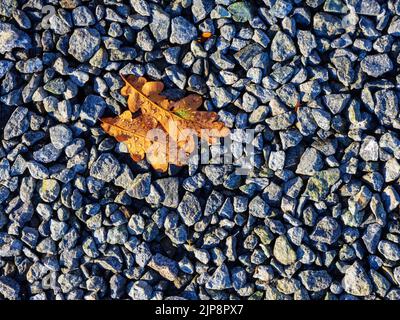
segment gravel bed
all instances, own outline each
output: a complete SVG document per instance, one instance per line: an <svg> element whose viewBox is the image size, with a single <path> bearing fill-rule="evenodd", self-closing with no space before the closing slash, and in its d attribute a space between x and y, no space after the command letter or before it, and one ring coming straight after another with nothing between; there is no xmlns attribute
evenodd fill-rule
<svg viewBox="0 0 400 320"><path fill-rule="evenodd" d="M264 299L331 300L380 299L400 300L400 4L400 0L174 0L0 0L0 299L88 299L195 299L208 300ZM201 94L205 100L203 110L215 111L231 132L236 145L251 143L254 147L254 170L246 176L237 174L233 165L191 163L181 168L171 166L165 174L154 171L145 160L136 164L130 157L125 146L106 134L100 127L99 117L120 115L126 108L126 98L120 94L123 73L164 81L168 98L179 99L190 93ZM235 129L255 129L255 137L236 133ZM218 147L210 147L214 159L225 152ZM205 31L212 34L211 38L199 40Z"/></svg>

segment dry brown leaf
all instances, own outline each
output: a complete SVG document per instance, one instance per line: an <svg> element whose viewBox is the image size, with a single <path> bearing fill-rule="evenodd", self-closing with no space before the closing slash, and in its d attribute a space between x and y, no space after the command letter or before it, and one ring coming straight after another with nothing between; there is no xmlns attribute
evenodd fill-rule
<svg viewBox="0 0 400 320"><path fill-rule="evenodd" d="M192 94L178 101L170 101L160 94L163 88L162 82L147 81L145 78L141 77L128 76L123 78L126 85L122 89L122 94L128 96L128 106L131 111L136 110L138 105L144 114L154 117L157 121L164 129L176 142L179 148L183 148L189 153L193 151L194 141L194 137L207 140L208 143L212 144L216 142L218 138L224 137L229 133L229 129L221 122L216 121L219 116L214 112L196 111L202 104L202 98L198 95ZM193 134L188 133L192 130Z"/></svg>
<svg viewBox="0 0 400 320"><path fill-rule="evenodd" d="M168 143L170 141L164 141L160 139L156 141L155 137L150 135L151 130L157 129L157 121L153 118L143 115L133 118L131 111L125 111L120 116L113 118L105 118L101 119L102 123L101 125L104 131L116 138L117 141L124 143L127 147L133 160L138 162L146 158L153 167L155 169L164 172L168 169L168 164L174 164L180 166L184 164L179 157L183 158L183 154L178 154L178 150ZM169 154L169 150L176 151ZM163 133L160 127L159 130Z"/></svg>
<svg viewBox="0 0 400 320"><path fill-rule="evenodd" d="M158 81L147 81L144 77L121 76L125 82L125 86L121 90L122 95L127 96L128 110L114 118L103 118L101 125L105 132L115 137L117 141L122 142L126 145L134 161L140 161L146 158L155 169L165 172L170 164L181 166L187 163L188 156L195 149L197 136L211 144L215 143L219 137L225 137L229 132L222 122L216 121L218 117L217 113L197 110L202 104L202 98L198 95L192 94L178 101L171 101L162 95L164 84ZM141 109L141 115L135 117L132 115Z"/></svg>
<svg viewBox="0 0 400 320"><path fill-rule="evenodd" d="M197 41L200 42L204 42L208 40L212 35L212 33L210 32L202 32L201 36L199 37Z"/></svg>
<svg viewBox="0 0 400 320"><path fill-rule="evenodd" d="M295 110L296 114L301 106L301 102L299 101L297 101L294 107L294 112Z"/></svg>

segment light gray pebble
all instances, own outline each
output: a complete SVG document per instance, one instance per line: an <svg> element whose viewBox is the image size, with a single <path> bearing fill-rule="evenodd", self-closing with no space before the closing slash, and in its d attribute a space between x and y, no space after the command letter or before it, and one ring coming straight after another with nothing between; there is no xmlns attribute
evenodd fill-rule
<svg viewBox="0 0 400 320"><path fill-rule="evenodd" d="M102 153L96 160L93 164L90 170L90 175L95 178L107 182L109 182L117 176L120 170L120 165L118 161L112 154L108 153Z"/></svg>
<svg viewBox="0 0 400 320"><path fill-rule="evenodd" d="M346 269L344 277L342 281L342 286L346 292L355 296L368 296L372 291L372 283L364 269L359 262L354 262L354 264L350 266Z"/></svg>
<svg viewBox="0 0 400 320"><path fill-rule="evenodd" d="M174 43L182 45L182 44L186 44L195 39L196 39L197 35L197 31L195 27L187 20L180 16L172 19L171 28L171 33L170 37L171 43Z"/></svg>
<svg viewBox="0 0 400 320"><path fill-rule="evenodd" d="M191 193L190 192L186 192L181 201L177 209L182 219L187 226L191 226L193 225L200 220L202 213L201 207L199 202L197 198Z"/></svg>
<svg viewBox="0 0 400 320"><path fill-rule="evenodd" d="M89 60L99 48L100 42L100 33L95 29L76 28L74 31L69 40L69 46L68 53L72 55L76 59L81 62L85 62Z"/></svg>

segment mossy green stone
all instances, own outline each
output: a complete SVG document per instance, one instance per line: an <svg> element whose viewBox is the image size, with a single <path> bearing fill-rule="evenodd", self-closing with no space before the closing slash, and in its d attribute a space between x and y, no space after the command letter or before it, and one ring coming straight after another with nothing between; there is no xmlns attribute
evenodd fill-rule
<svg viewBox="0 0 400 320"><path fill-rule="evenodd" d="M346 210L342 215L341 217L344 224L347 226L356 228L360 226L364 218L364 214L363 211L358 211L353 214L348 210Z"/></svg>
<svg viewBox="0 0 400 320"><path fill-rule="evenodd" d="M322 198L327 195L328 191L329 191L328 187L328 183L325 180L318 177L313 177L309 179L306 190L305 194L313 201L317 202Z"/></svg>
<svg viewBox="0 0 400 320"><path fill-rule="evenodd" d="M103 68L107 65L108 61L108 54L106 50L102 48L100 48L93 56L89 61L90 65L91 65L98 68Z"/></svg>
<svg viewBox="0 0 400 320"><path fill-rule="evenodd" d="M44 85L44 89L49 92L56 95L60 95L65 92L66 88L66 86L62 78L57 78L50 81Z"/></svg>
<svg viewBox="0 0 400 320"><path fill-rule="evenodd" d="M348 12L348 9L341 0L326 0L324 6L324 11L328 12L339 13L344 14Z"/></svg>
<svg viewBox="0 0 400 320"><path fill-rule="evenodd" d="M330 169L322 171L319 174L322 178L326 180L329 186L331 186L335 184L340 178L340 170L336 168L332 169Z"/></svg>
<svg viewBox="0 0 400 320"><path fill-rule="evenodd" d="M261 226L257 226L254 230L254 231L259 238L262 243L267 245L271 243L274 238L273 239L273 234L267 229Z"/></svg>
<svg viewBox="0 0 400 320"><path fill-rule="evenodd" d="M335 168L333 169L324 170L319 172L314 176L309 179L305 193L312 201L319 201L327 196L329 192L329 188L337 182L340 178L340 170Z"/></svg>
<svg viewBox="0 0 400 320"><path fill-rule="evenodd" d="M41 186L40 184L39 192L41 199L45 201L50 203L54 201L55 201L58 196L60 191L60 187L58 182L54 179L45 179L41 181Z"/></svg>
<svg viewBox="0 0 400 320"><path fill-rule="evenodd" d="M263 298L264 293L261 291L256 291L256 292L252 294L249 298L249 300L262 300Z"/></svg>
<svg viewBox="0 0 400 320"><path fill-rule="evenodd" d="M243 23L248 21L251 20L252 16L251 7L249 3L244 1L240 1L242 2L236 2L232 4L228 7L228 10L231 14L234 21Z"/></svg>

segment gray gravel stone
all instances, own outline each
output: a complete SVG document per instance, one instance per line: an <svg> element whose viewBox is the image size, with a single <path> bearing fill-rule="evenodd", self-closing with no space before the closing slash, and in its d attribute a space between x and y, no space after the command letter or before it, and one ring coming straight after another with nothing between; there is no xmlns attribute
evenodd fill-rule
<svg viewBox="0 0 400 320"><path fill-rule="evenodd" d="M364 140L361 146L360 151L360 157L366 161L377 161L379 156L379 147L374 137L369 136L364 139Z"/></svg>
<svg viewBox="0 0 400 320"><path fill-rule="evenodd" d="M80 118L89 124L92 125L101 117L106 107L106 104L103 98L95 95L90 95L85 98L81 108Z"/></svg>
<svg viewBox="0 0 400 320"><path fill-rule="evenodd" d="M39 194L42 200L46 202L52 202L56 200L60 192L60 186L56 180L52 179L45 179L43 180L42 180L38 187L39 187Z"/></svg>
<svg viewBox="0 0 400 320"><path fill-rule="evenodd" d="M109 182L117 176L120 170L120 165L118 161L112 154L108 153L102 153L96 160L93 164L90 170L90 175L95 178L107 182Z"/></svg>
<svg viewBox="0 0 400 320"><path fill-rule="evenodd" d="M400 196L396 190L393 186L388 186L383 190L382 197L382 202L384 203L386 211L390 212L396 209L400 203Z"/></svg>
<svg viewBox="0 0 400 320"><path fill-rule="evenodd" d="M299 273L299 276L301 280L303 285L305 286L307 290L316 292L320 291L325 290L329 287L332 281L331 277L326 270L307 270Z"/></svg>
<svg viewBox="0 0 400 320"><path fill-rule="evenodd" d="M382 240L381 240L378 245L378 249L381 254L387 259L391 261L396 261L400 260L400 249L398 245L390 241Z"/></svg>
<svg viewBox="0 0 400 320"><path fill-rule="evenodd" d="M310 237L312 240L328 244L330 245L336 242L339 238L341 234L341 230L340 226L336 220L331 217L326 217L322 218L317 224L313 232Z"/></svg>
<svg viewBox="0 0 400 320"><path fill-rule="evenodd" d="M11 69L14 65L15 64L11 61L7 60L0 60L0 79L4 77Z"/></svg>
<svg viewBox="0 0 400 320"><path fill-rule="evenodd" d="M150 174L146 173L145 174L141 174L137 175L133 181L127 186L127 194L132 197L138 199L143 199L146 197L150 194L151 176Z"/></svg>
<svg viewBox="0 0 400 320"><path fill-rule="evenodd" d="M75 29L69 40L69 44L68 53L72 55L76 59L80 62L85 62L89 60L99 48L100 42L100 33L95 29L91 29L79 28Z"/></svg>
<svg viewBox="0 0 400 320"><path fill-rule="evenodd" d="M17 9L18 3L16 0L2 0L0 3L0 14L1 16L10 17L15 11Z"/></svg>
<svg viewBox="0 0 400 320"><path fill-rule="evenodd" d="M178 196L179 181L177 178L171 177L169 178L159 179L155 181L154 182L155 187L159 190L162 198L162 204L167 207L173 208L177 208L179 203L179 194Z"/></svg>
<svg viewBox="0 0 400 320"><path fill-rule="evenodd" d="M322 97L325 104L333 114L337 114L341 112L347 105L350 100L351 95L347 94L333 94Z"/></svg>
<svg viewBox="0 0 400 320"><path fill-rule="evenodd" d="M233 55L234 57L239 63L246 71L251 67L252 63L252 59L254 58L263 51L263 47L255 43L248 45Z"/></svg>
<svg viewBox="0 0 400 320"><path fill-rule="evenodd" d="M362 70L367 74L370 76L375 77L379 77L386 73L387 72L392 70L393 68L393 63L387 54L378 54L374 55L370 55L366 57L362 60L360 65Z"/></svg>
<svg viewBox="0 0 400 320"><path fill-rule="evenodd" d="M228 10L231 14L234 21L243 23L249 21L252 17L252 8L249 2L243 1L239 1L229 5Z"/></svg>
<svg viewBox="0 0 400 320"><path fill-rule="evenodd" d="M350 266L346 269L344 277L342 283L343 288L346 292L355 296L368 296L372 291L372 284L370 279L364 269L359 262L355 262L354 264Z"/></svg>
<svg viewBox="0 0 400 320"><path fill-rule="evenodd" d="M340 171L334 168L332 169L324 170L319 172L314 176L309 179L308 180L305 192L304 194L314 201L319 201L325 199L329 192L330 187L332 187L340 178Z"/></svg>
<svg viewBox="0 0 400 320"><path fill-rule="evenodd" d="M17 107L7 122L5 127L4 128L4 139L8 140L14 138L15 138L21 135L27 131L29 127L29 121L27 116L28 114L28 109L23 107Z"/></svg>
<svg viewBox="0 0 400 320"><path fill-rule="evenodd" d="M375 254L381 235L381 232L382 228L379 224L375 223L368 225L368 226L362 238L367 249L371 254Z"/></svg>
<svg viewBox="0 0 400 320"><path fill-rule="evenodd" d="M181 44L186 44L195 39L196 39L197 35L197 31L196 29L189 21L182 17L176 17L172 19L171 28L171 34L170 39L172 43Z"/></svg>
<svg viewBox="0 0 400 320"><path fill-rule="evenodd" d="M178 270L177 263L174 261L160 254L155 254L149 262L148 266L155 270L163 277L170 281L174 281L177 278L178 274Z"/></svg>
<svg viewBox="0 0 400 320"><path fill-rule="evenodd" d="M385 180L385 182L391 182L396 180L400 175L400 165L397 160L398 159L392 158L385 163L383 173Z"/></svg>
<svg viewBox="0 0 400 320"><path fill-rule="evenodd" d="M374 16L378 16L381 12L381 7L378 2L379 1L373 0L362 1L360 0L350 0L352 1L348 1L348 4L354 7L355 12L362 15Z"/></svg>
<svg viewBox="0 0 400 320"><path fill-rule="evenodd" d="M25 61L18 61L16 64L16 69L22 73L27 73L29 74L39 72L43 70L43 64L42 60L36 57L36 58L29 59Z"/></svg>
<svg viewBox="0 0 400 320"><path fill-rule="evenodd" d="M72 131L65 125L58 125L53 127L49 129L50 134L50 138L52 143L54 147L58 149L62 149L71 143L73 136Z"/></svg>
<svg viewBox="0 0 400 320"><path fill-rule="evenodd" d="M249 204L249 212L252 216L260 218L265 218L268 214L270 212L270 208L268 204L259 196L257 196L251 200Z"/></svg>
<svg viewBox="0 0 400 320"><path fill-rule="evenodd" d="M209 13L210 13L214 6L214 1L210 0L192 0L193 3L191 7L191 10L193 14L194 22L196 23L206 18Z"/></svg>
<svg viewBox="0 0 400 320"><path fill-rule="evenodd" d="M107 242L113 245L118 244L122 245L125 244L128 238L128 233L125 227L126 226L118 226L108 230L107 235Z"/></svg>
<svg viewBox="0 0 400 320"><path fill-rule="evenodd" d="M57 160L61 154L61 150L57 149L52 143L49 143L44 146L38 150L34 152L33 153L33 157L36 161L47 164L53 162Z"/></svg>
<svg viewBox="0 0 400 320"><path fill-rule="evenodd" d="M390 35L397 36L397 37L400 36L400 20L398 16L394 16L391 21L388 30L388 32Z"/></svg>
<svg viewBox="0 0 400 320"><path fill-rule="evenodd" d="M148 3L144 0L130 0L130 3L134 10L138 13L143 16L150 16L150 7Z"/></svg>
<svg viewBox="0 0 400 320"><path fill-rule="evenodd" d="M311 33L313 32L302 30L298 30L297 34L297 38L299 49L302 55L306 57L309 57L312 51L316 48L317 48L317 44L315 38L315 36Z"/></svg>
<svg viewBox="0 0 400 320"><path fill-rule="evenodd" d="M77 6L72 12L72 18L75 26L84 27L86 27L94 24L95 22L95 18L93 14L88 7L84 6Z"/></svg>
<svg viewBox="0 0 400 320"><path fill-rule="evenodd" d="M147 300L151 298L152 296L153 291L152 287L145 281L143 280L139 280L135 282L134 282L130 288L128 292L128 295L134 300Z"/></svg>
<svg viewBox="0 0 400 320"><path fill-rule="evenodd" d="M199 202L195 196L191 193L190 192L186 192L181 201L177 209L182 219L187 226L191 226L201 219L202 214L202 210Z"/></svg>
<svg viewBox="0 0 400 320"><path fill-rule="evenodd" d="M277 32L271 43L271 58L275 61L276 61L280 62L288 60L294 56L296 55L296 49L295 45L293 41L288 35L283 32L279 31L280 32Z"/></svg>
<svg viewBox="0 0 400 320"><path fill-rule="evenodd" d="M20 48L25 50L29 50L31 48L32 44L30 37L24 32L18 29L12 25L7 23L0 22L0 35L1 33L0 42L0 54L4 54L11 51L16 48ZM7 11L11 8L7 6Z"/></svg>
<svg viewBox="0 0 400 320"><path fill-rule="evenodd" d="M216 290L222 290L230 288L232 286L230 277L229 270L225 264L223 264L217 268L214 272L210 278L206 283L205 286L207 289Z"/></svg>
<svg viewBox="0 0 400 320"><path fill-rule="evenodd" d="M329 37L336 36L340 35L343 31L342 22L340 18L335 16L334 15L323 12L319 12L314 15L313 20L313 28L316 35L324 37Z"/></svg>
<svg viewBox="0 0 400 320"><path fill-rule="evenodd" d="M6 159L2 159L0 162L0 181L6 181L11 178L10 173L10 164L8 160Z"/></svg>
<svg viewBox="0 0 400 320"><path fill-rule="evenodd" d="M168 38L169 34L170 26L171 22L170 20L170 16L160 8L154 4L150 5L151 11L151 22L149 25L151 31L156 41L159 42Z"/></svg>
<svg viewBox="0 0 400 320"><path fill-rule="evenodd" d="M309 148L305 150L306 151L302 155L296 170L296 173L306 175L312 176L322 169L323 165L323 161L321 156L320 154L316 149L312 148Z"/></svg>
<svg viewBox="0 0 400 320"><path fill-rule="evenodd" d="M13 279L7 276L3 276L1 277L0 278L0 294L5 298L11 300L15 300L19 299L20 295L20 285Z"/></svg>

